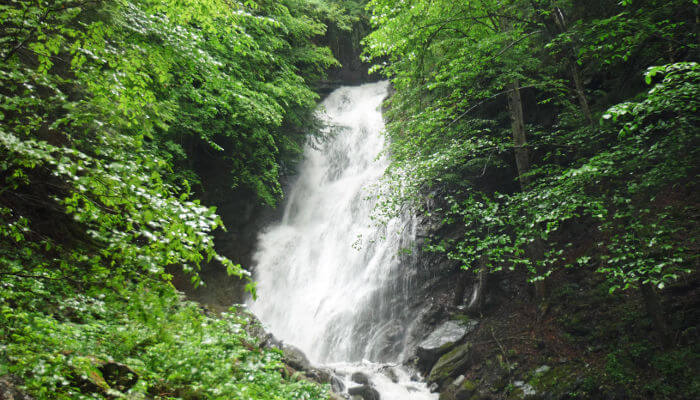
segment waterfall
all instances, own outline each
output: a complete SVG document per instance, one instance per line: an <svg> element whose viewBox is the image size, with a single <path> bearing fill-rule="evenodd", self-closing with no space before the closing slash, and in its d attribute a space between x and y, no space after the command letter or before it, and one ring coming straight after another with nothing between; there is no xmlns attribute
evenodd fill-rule
<svg viewBox="0 0 700 400"><path fill-rule="evenodd" d="M254 257L258 300L249 302L251 309L276 337L303 350L314 364L359 365L364 361L363 370L372 373L380 363L396 362L401 359L415 313L410 305L415 304L416 267L409 248L415 237L415 221L409 213L383 224L376 224L372 218L377 196L372 189L380 180L389 162L383 152L385 146L381 103L387 95L388 82L380 82L354 87L343 87L329 94L319 111L330 127L324 138L307 144L297 180L293 183L286 202L282 221L261 234ZM433 399L424 388L411 388L410 392L387 386L383 388L382 399Z"/></svg>

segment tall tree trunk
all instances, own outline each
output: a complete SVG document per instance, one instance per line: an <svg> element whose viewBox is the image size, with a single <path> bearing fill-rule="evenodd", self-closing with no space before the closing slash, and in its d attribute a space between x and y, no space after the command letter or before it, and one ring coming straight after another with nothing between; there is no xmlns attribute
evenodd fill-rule
<svg viewBox="0 0 700 400"><path fill-rule="evenodd" d="M591 127L595 127L593 117L587 100L582 82L581 73L575 60L569 60L570 68L575 86L575 90L577 94L582 111L587 121Z"/></svg>
<svg viewBox="0 0 700 400"><path fill-rule="evenodd" d="M511 120L511 124L514 144L515 157L521 189L525 191L530 182L530 177L525 175L529 170L529 160L523 114L522 99L520 89L519 80L516 79L511 85L511 89L508 93L508 103Z"/></svg>
<svg viewBox="0 0 700 400"><path fill-rule="evenodd" d="M527 174L529 170L529 155L527 147L527 143L521 94L520 89L519 80L516 79L511 85L511 89L508 93L508 103L511 120L515 157L519 180L522 191L526 191L531 182L531 178ZM536 263L544 258L544 243L538 236L529 247L528 254L530 261ZM535 282L536 299L543 300L547 297L547 286L544 280L539 280ZM544 273L538 267L538 274Z"/></svg>
<svg viewBox="0 0 700 400"><path fill-rule="evenodd" d="M662 345L666 350L672 346L672 341L671 334L665 319L659 297L654 287L649 283L645 284L642 284L640 288L647 312L651 319L654 328L658 335Z"/></svg>
<svg viewBox="0 0 700 400"><path fill-rule="evenodd" d="M583 114L589 124L593 127L595 126L588 102L586 97L580 70L575 59L576 49L572 46L570 50L570 55L566 57L573 80L577 97ZM563 12L559 7L555 7L552 15L555 23L560 32L564 33L568 30L566 20Z"/></svg>

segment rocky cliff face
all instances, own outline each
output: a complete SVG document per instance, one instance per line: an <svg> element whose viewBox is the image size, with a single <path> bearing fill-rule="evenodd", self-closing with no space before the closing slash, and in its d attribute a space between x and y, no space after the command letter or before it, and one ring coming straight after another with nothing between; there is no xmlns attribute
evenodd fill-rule
<svg viewBox="0 0 700 400"><path fill-rule="evenodd" d="M662 390L673 392L672 398L693 399L692 375L682 368L671 368L663 360L675 359L678 365L687 365L698 349L698 332L694 325L698 319L698 275L694 276L665 291L662 303L680 339L673 350L665 349L654 334L640 294L635 292L609 293L603 282L603 277L582 269L563 269L547 278L551 293L543 302L535 299L534 287L520 271L502 271L488 275L485 285L483 307L477 311L468 307L479 283L475 272L461 270L454 262L437 253L421 253L419 258L424 267L434 271L417 295L425 305L405 363L423 374L441 400L532 399L569 399L573 398L624 399L666 398ZM436 220L424 219L422 236L439 238L456 237L462 233L456 228L439 224ZM585 226L570 231L572 242L587 245L572 235L587 235Z"/></svg>
<svg viewBox="0 0 700 400"><path fill-rule="evenodd" d="M328 46L331 50L336 58L342 66L333 68L328 71L327 78L321 81L317 85L317 90L323 97L340 86L351 85L358 85L364 83L378 81L381 77L377 75L370 75L368 72L370 64L362 62L361 57L362 49L361 40L370 30L369 23L366 18L362 18L354 23L351 31L344 31L333 25L329 26L326 34L321 44Z"/></svg>
<svg viewBox="0 0 700 400"><path fill-rule="evenodd" d="M200 198L203 204L216 206L227 230L215 231L215 245L220 253L247 269L252 265L252 254L260 231L272 221L278 219L281 211L262 204L252 191L241 188L231 189L229 170L225 166L217 164L221 161L201 153L195 161L202 184ZM225 310L233 304L243 303L246 295L244 288L247 282L228 275L224 267L217 262L203 263L200 275L205 285L195 289L190 283L189 277L183 274L179 268L172 268L170 272L174 275L173 283L178 289L183 291L192 299L206 305L215 310Z"/></svg>

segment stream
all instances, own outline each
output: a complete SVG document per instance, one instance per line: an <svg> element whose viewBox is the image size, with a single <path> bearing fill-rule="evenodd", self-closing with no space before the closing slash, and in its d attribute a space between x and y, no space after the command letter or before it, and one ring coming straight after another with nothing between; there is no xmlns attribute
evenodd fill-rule
<svg viewBox="0 0 700 400"><path fill-rule="evenodd" d="M282 220L260 234L254 258L259 300L249 302L249 307L275 337L302 350L314 365L331 368L344 382L346 389L360 385L350 379L358 370L369 377L370 385L379 393L382 400L425 400L437 398L414 373L399 366L408 354L410 341L422 333L413 331L417 314L410 304L415 304L416 275L412 253L401 250L410 247L415 238L416 223L410 212L381 225L371 219L377 199L375 188L388 165L388 159L382 152L385 147L381 104L388 91L388 82L378 82L355 87L340 87L324 100L319 111L330 127L322 138L312 139L306 146L298 177L288 194Z"/></svg>

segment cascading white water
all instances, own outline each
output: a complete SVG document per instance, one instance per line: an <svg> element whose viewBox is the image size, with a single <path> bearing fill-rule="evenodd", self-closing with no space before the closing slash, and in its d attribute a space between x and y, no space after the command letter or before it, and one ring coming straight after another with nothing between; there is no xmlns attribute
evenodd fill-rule
<svg viewBox="0 0 700 400"><path fill-rule="evenodd" d="M374 224L371 217L375 202L367 198L373 193L368 188L378 182L389 163L381 153L384 148L383 123L380 106L387 93L388 83L380 82L356 87L343 87L333 92L323 103L323 116L334 129L319 143L307 145L297 181L292 186L282 221L261 234L255 256L258 300L250 302L250 308L276 337L303 350L312 362L332 365L350 372L360 369L371 375L381 368L378 363L395 362L401 357L415 313L410 307L415 274L410 255L402 254L401 249L410 246L415 236L415 222L409 215L392 220L386 225ZM423 385L410 381L404 371L399 371L399 383L378 375L374 381L384 400L433 399Z"/></svg>

